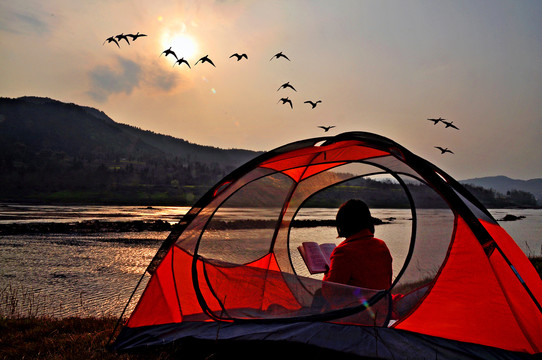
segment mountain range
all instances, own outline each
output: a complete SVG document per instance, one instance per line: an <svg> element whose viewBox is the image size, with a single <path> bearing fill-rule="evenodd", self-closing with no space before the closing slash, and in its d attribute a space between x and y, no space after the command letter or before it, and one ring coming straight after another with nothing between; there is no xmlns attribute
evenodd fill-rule
<svg viewBox="0 0 542 360"><path fill-rule="evenodd" d="M0 201L34 202L107 203L133 203L190 204L224 176L240 165L257 156L258 152L240 149L223 149L195 144L184 140L115 122L103 112L93 108L40 97L23 97L19 98L0 98L0 184Z"/></svg>
<svg viewBox="0 0 542 360"><path fill-rule="evenodd" d="M62 202L138 203L190 204L223 177L237 167L260 154L254 151L239 149L223 149L195 144L182 139L115 122L103 112L94 108L59 101L48 98L27 96L18 98L0 98L0 197L0 201ZM461 183L493 190L503 194L516 190L531 193L537 198L538 205L542 205L542 179L516 180L503 176L496 176L462 180Z"/></svg>
<svg viewBox="0 0 542 360"><path fill-rule="evenodd" d="M542 205L542 178L526 180L513 179L506 176L501 175L499 176L491 176L461 180L460 183L464 184L468 184L494 190L500 193L505 194L511 191L516 190L524 191L533 194L537 201L538 205Z"/></svg>
<svg viewBox="0 0 542 360"><path fill-rule="evenodd" d="M115 122L103 112L94 108L59 101L48 98L34 97L23 97L15 99L0 98L0 141L4 148L18 142L24 144L32 150L40 150L45 149L62 152L72 155L82 155L86 153L113 153L117 156L134 156L134 154L144 154L148 156L183 156L190 160L205 163L218 163L237 166L256 156L258 152L236 149L222 149L210 146L199 145L180 139L131 126Z"/></svg>

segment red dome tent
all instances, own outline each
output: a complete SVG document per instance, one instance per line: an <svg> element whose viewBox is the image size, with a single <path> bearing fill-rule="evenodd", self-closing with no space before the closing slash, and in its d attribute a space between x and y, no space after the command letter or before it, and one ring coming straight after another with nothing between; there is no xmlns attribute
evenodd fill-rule
<svg viewBox="0 0 542 360"><path fill-rule="evenodd" d="M173 342L182 338L283 341L307 344L351 354L395 359L399 352L406 351L423 358L521 357L542 352L542 281L526 256L477 199L443 171L387 138L365 132L350 132L331 137L322 137L292 143L263 154L234 171L203 196L172 231L147 269L150 280L113 346L118 351ZM309 228L311 210L322 204L338 203L353 197L364 199L373 208L382 201L411 209L403 233L377 237L387 241L394 258L394 279L390 289L365 289L325 282L317 275L308 274L297 248L302 242L327 228ZM387 194L375 197L369 188L386 184ZM323 285L333 290L322 307L320 292ZM377 225L377 233L387 228Z"/></svg>

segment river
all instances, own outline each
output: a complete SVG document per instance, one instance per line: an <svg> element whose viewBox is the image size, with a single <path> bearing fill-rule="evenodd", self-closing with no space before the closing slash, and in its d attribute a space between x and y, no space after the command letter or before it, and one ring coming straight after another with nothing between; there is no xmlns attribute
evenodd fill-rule
<svg viewBox="0 0 542 360"><path fill-rule="evenodd" d="M119 316L130 295L168 232L145 232L67 234L29 234L0 236L0 315L16 316L45 315L58 318L69 316ZM186 207L84 206L44 206L0 204L0 224L51 222L76 222L88 220L112 221L161 220L175 223L190 209ZM508 214L526 217L518 221L503 221L499 224L509 233L528 256L540 256L542 244L542 209L495 209L490 211L497 220ZM393 239L399 246L390 241L389 246L394 257L394 273L398 272L407 248L408 239L411 223L410 210L390 209L373 209L373 216L383 219L393 218L388 224L377 226L377 236L384 239ZM335 229L331 227L297 229L291 233L292 246L307 240L328 241L332 239L337 242ZM248 211L251 218L268 218L264 209L233 209L220 214L225 220L242 219ZM300 213L297 218L322 220L334 218L336 210L319 208ZM444 215L441 210L425 210L424 217L431 219L431 232L440 229L439 221ZM293 257L294 268L301 275L307 275L296 253Z"/></svg>

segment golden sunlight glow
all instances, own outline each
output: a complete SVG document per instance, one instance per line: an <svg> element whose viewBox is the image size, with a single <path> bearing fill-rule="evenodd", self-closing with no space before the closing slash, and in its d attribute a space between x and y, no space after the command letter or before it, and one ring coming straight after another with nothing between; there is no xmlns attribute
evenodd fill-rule
<svg viewBox="0 0 542 360"><path fill-rule="evenodd" d="M184 58L188 60L192 60L195 55L197 51L197 44L194 38L184 33L178 33L168 32L163 34L162 41L162 45L164 49L168 49L170 47L176 54L179 59Z"/></svg>

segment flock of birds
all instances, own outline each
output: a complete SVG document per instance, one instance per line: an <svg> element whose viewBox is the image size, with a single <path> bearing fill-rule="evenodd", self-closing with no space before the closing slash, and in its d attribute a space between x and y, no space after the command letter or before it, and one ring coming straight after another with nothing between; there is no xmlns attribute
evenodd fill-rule
<svg viewBox="0 0 542 360"><path fill-rule="evenodd" d="M117 35L111 36L106 39L103 44L108 43L115 43L120 49L120 43L123 39L130 46L130 42L128 38L132 38L132 42L136 40L137 38L146 36L148 35L137 32L136 34L126 34L122 33ZM188 60L183 57L179 57L171 47L168 48L160 53L159 57L163 55L166 57L170 56L176 59L173 66L177 65L182 66L184 63L190 70L192 68ZM216 66L212 59L209 58L209 55L205 55L199 59L193 64L194 66L200 63L207 63L215 67ZM228 57L231 58L235 58L238 62L244 59L248 60L248 55L245 53L235 53ZM276 59L284 59L291 62L290 58L281 51L272 56L269 61ZM279 99L277 103L288 104L292 110L293 108L293 101L287 96ZM285 89L290 89L297 92L294 86L287 82L280 86L277 90L278 91ZM303 103L310 105L312 110L323 101L319 100L313 101L311 100L307 100ZM336 126L317 126L326 132L335 127Z"/></svg>
<svg viewBox="0 0 542 360"><path fill-rule="evenodd" d="M433 125L437 125L438 123L442 123L445 125L445 129L450 127L454 129L459 130L459 128L453 124L453 121L445 121L447 120L441 117L440 117L438 118L430 118L426 119L433 122ZM435 148L440 150L442 155L443 154L448 153L455 154L450 149L439 146L435 146Z"/></svg>
<svg viewBox="0 0 542 360"><path fill-rule="evenodd" d="M130 44L128 37L130 37L134 42L138 38L148 36L145 34L141 34L138 32L135 34L126 34L122 33L114 36L112 36L106 39L103 44L108 43L115 43L120 49L120 44L121 40L125 40L125 41L129 46Z"/></svg>
<svg viewBox="0 0 542 360"><path fill-rule="evenodd" d="M144 37L148 35L137 32L136 34L125 34L123 33L109 37L105 40L103 44L108 43L115 43L120 49L120 43L123 39L129 46L130 44L129 38L134 42L140 37ZM165 57L170 56L174 57L176 60L172 66L185 64L188 68L192 69L189 63L184 57L179 58L170 46L169 48L163 51L159 56L165 55ZM440 123L445 124L445 128L452 128L458 130L460 129L452 123L454 121L446 121L446 119L440 117L438 118L428 118L427 121L432 121L434 126ZM200 63L207 63L215 67L217 66L214 63L209 57L209 55L205 55L199 59L194 63L194 66ZM288 61L291 61L288 56L281 51L272 56L269 61L276 59L284 59ZM228 57L230 58L234 58L238 61L244 59L248 60L248 55L245 53L235 53ZM298 92L290 82L286 82L279 87L277 91L289 89ZM293 101L287 96L279 99L277 103L288 104L293 110ZM317 105L323 101L319 100L315 101L307 100L303 102L310 105L313 110ZM439 146L435 146L435 148L440 150L442 154L448 153L455 154L450 149ZM336 126L331 125L329 126L317 126L327 132Z"/></svg>
<svg viewBox="0 0 542 360"><path fill-rule="evenodd" d="M277 104L282 102L283 105L286 104L290 105L290 108L293 109L293 102L288 96L280 98ZM290 89L297 92L296 88L288 81L280 86L277 90L278 91L285 89ZM280 52L272 56L270 60L283 58L289 61L291 61L286 55ZM314 101L310 100L307 100L303 102L310 105L313 110L317 105L323 101L319 100ZM323 132L327 132L331 129L336 127L334 126L317 126L325 131Z"/></svg>
<svg viewBox="0 0 542 360"><path fill-rule="evenodd" d="M165 55L165 57L169 56L169 55L173 56L176 60L173 66L177 64L181 65L185 64L191 69L189 62L183 57L179 58L175 52L170 47L163 51L160 55ZM206 55L195 62L196 66L199 62L204 63L206 62L215 67L217 66L214 63L209 57L209 55ZM245 53L240 54L238 53L234 53L228 58L236 58L237 62L243 59L248 59L248 55ZM293 105L292 100L288 97L283 97L276 103L288 104L293 110ZM277 90L278 92L282 89L291 89L297 92L294 86L287 82L280 86ZM283 58L289 61L291 61L286 55L280 52L273 56L270 60ZM303 103L309 104L313 110L318 104L322 102L321 100L314 101L308 100ZM335 126L330 127L322 127L326 131Z"/></svg>

